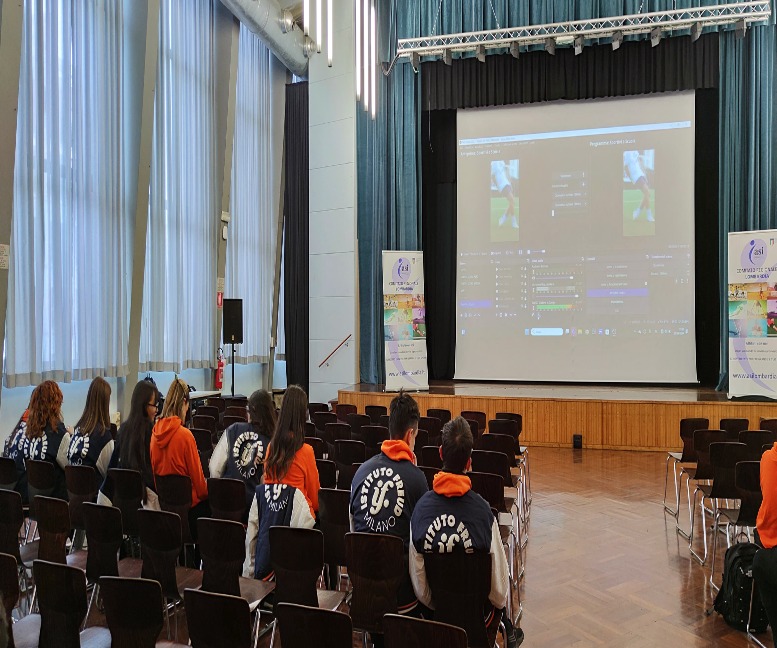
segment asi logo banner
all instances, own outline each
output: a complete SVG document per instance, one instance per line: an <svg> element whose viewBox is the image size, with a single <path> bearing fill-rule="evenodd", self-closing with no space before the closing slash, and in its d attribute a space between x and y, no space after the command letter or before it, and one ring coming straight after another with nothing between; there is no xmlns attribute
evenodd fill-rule
<svg viewBox="0 0 777 648"><path fill-rule="evenodd" d="M736 396L761 395L777 398L777 230L755 231L730 233L728 240L728 336L729 358L729 397Z"/></svg>
<svg viewBox="0 0 777 648"><path fill-rule="evenodd" d="M408 390L428 390L428 381L423 264L423 253L418 251L408 252L383 251L384 336L387 391L397 391L401 388Z"/></svg>

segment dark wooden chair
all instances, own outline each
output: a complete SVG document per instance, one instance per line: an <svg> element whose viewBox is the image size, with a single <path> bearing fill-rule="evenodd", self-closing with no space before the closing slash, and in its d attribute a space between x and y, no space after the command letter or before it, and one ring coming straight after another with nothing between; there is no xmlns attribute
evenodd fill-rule
<svg viewBox="0 0 777 648"><path fill-rule="evenodd" d="M512 452L513 455L520 454L520 433L521 431L517 422L510 419L493 419L488 422L488 435L495 434L510 436L513 445ZM482 438L487 435L481 435Z"/></svg>
<svg viewBox="0 0 777 648"><path fill-rule="evenodd" d="M227 478L211 478L207 479L208 489L208 497L212 518L243 523L246 518L246 486L242 480Z"/></svg>
<svg viewBox="0 0 777 648"><path fill-rule="evenodd" d="M227 414L222 417L223 422L222 424L225 430L232 425L236 423L246 422L247 419Z"/></svg>
<svg viewBox="0 0 777 648"><path fill-rule="evenodd" d="M691 481L700 482L710 480L714 477L709 459L709 445L714 442L725 442L727 434L724 430L710 429L698 429L693 432L693 443L696 456L696 466L681 466L680 482L684 474L686 476L687 500L691 502ZM690 541L691 536L679 526L679 515L676 521L676 531ZM694 506L689 506L689 525L693 527Z"/></svg>
<svg viewBox="0 0 777 648"><path fill-rule="evenodd" d="M93 502L96 498L98 487L98 473L93 467L84 465L67 465L65 469L65 477L68 494L68 499L70 518L70 524L73 529L81 531L85 530L82 510L85 502Z"/></svg>
<svg viewBox="0 0 777 648"><path fill-rule="evenodd" d="M313 414L311 418L319 434L323 432L327 424L331 424L338 423L337 415L335 413L327 411L318 411Z"/></svg>
<svg viewBox="0 0 777 648"><path fill-rule="evenodd" d="M728 433L727 441L734 442L738 442L739 438L739 433L749 428L749 419L743 418L721 418L719 424L719 429L722 429Z"/></svg>
<svg viewBox="0 0 777 648"><path fill-rule="evenodd" d="M200 455L210 457L214 448L212 435L211 431L205 428L193 427L190 430L195 440Z"/></svg>
<svg viewBox="0 0 777 648"><path fill-rule="evenodd" d="M432 597L436 620L451 625L464 629L468 638L468 646L475 648L490 648L494 644L489 639L485 624L483 612L487 604L491 586L491 555L486 552L469 553L462 551L443 554L435 553L424 554L424 565Z"/></svg>
<svg viewBox="0 0 777 648"><path fill-rule="evenodd" d="M350 614L355 630L371 634L383 634L382 622L384 614L396 614L398 610L398 590L407 573L406 551L402 539L396 536L365 533L347 533L345 538L347 566L353 589Z"/></svg>
<svg viewBox="0 0 777 648"><path fill-rule="evenodd" d="M0 553L12 554L20 564L21 562L19 547L19 534L24 522L23 508L21 495L17 492L12 490L0 489Z"/></svg>
<svg viewBox="0 0 777 648"><path fill-rule="evenodd" d="M479 431L485 433L487 425L487 418L485 413L480 411L465 410L461 412L461 416L468 420L472 420L477 422Z"/></svg>
<svg viewBox="0 0 777 648"><path fill-rule="evenodd" d="M334 448L334 442L338 440L351 440L351 427L346 423L336 422L338 423L327 423L324 427L323 431L317 430L316 436L323 439L328 444L330 453L332 453Z"/></svg>
<svg viewBox="0 0 777 648"><path fill-rule="evenodd" d="M309 402L307 407L308 411L309 418L312 419L315 413L322 412L329 413L330 409L328 404L315 402Z"/></svg>
<svg viewBox="0 0 777 648"><path fill-rule="evenodd" d="M350 490L352 480L359 465L365 461L366 455L366 450L365 445L362 441L348 440L337 440L335 443L335 449L334 456L338 471L337 489Z"/></svg>
<svg viewBox="0 0 777 648"><path fill-rule="evenodd" d="M760 417L759 429L771 431L777 434L777 418L768 418Z"/></svg>
<svg viewBox="0 0 777 648"><path fill-rule="evenodd" d="M252 633L251 615L247 601L240 597L187 588L184 592L184 597L189 636L192 648L251 648L253 644Z"/></svg>
<svg viewBox="0 0 777 648"><path fill-rule="evenodd" d="M709 420L705 418L689 418L680 420L680 435L682 446L682 452L668 451L666 461L665 490L663 504L665 510L676 518L676 527L679 513L679 498L683 472L679 473L679 482L677 468L678 466L695 464L697 459L696 451L693 446L693 432L697 429L707 429L709 425ZM668 478L670 465L671 463L675 486L675 509L667 504Z"/></svg>
<svg viewBox="0 0 777 648"><path fill-rule="evenodd" d="M213 416L196 414L192 417L191 428L203 429L208 431L208 434L215 435L217 430L217 423L218 419L213 417Z"/></svg>
<svg viewBox="0 0 777 648"><path fill-rule="evenodd" d="M337 485L337 468L335 462L331 460L316 459L317 469L318 469L320 486L322 488L329 488L334 489Z"/></svg>
<svg viewBox="0 0 777 648"><path fill-rule="evenodd" d="M471 455L472 459L472 471L483 472L500 475L502 477L506 488L513 486L512 474L510 470L510 465L508 455L503 452L487 450L474 450ZM492 435L483 435L487 437Z"/></svg>
<svg viewBox="0 0 777 648"><path fill-rule="evenodd" d="M385 441L389 439L389 433L388 428L381 426L370 425L361 427L361 431L366 452L366 459L378 454L381 448L381 444Z"/></svg>
<svg viewBox="0 0 777 648"><path fill-rule="evenodd" d="M421 464L428 467L442 469L442 459L440 455L440 450L439 446L425 446L421 448Z"/></svg>
<svg viewBox="0 0 777 648"><path fill-rule="evenodd" d="M209 416L213 418L217 423L220 419L221 411L218 406L214 405L201 405L195 410L195 415L200 415Z"/></svg>
<svg viewBox="0 0 777 648"><path fill-rule="evenodd" d="M241 576L243 563L245 558L245 543L246 531L242 524L238 522L208 518L200 518L197 523L200 551L203 563L202 590L245 598L252 611L274 590L274 583Z"/></svg>
<svg viewBox="0 0 777 648"><path fill-rule="evenodd" d="M345 541L345 535L350 531L350 491L327 488L321 488L318 492L320 528L324 536L324 561L326 565L328 578L328 588L333 589L338 589L340 578L339 568L346 566Z"/></svg>
<svg viewBox="0 0 777 648"><path fill-rule="evenodd" d="M39 539L22 547L22 557L28 568L36 559L63 564L68 564L68 557L66 549L66 542L71 531L68 503L58 498L36 495L34 499L34 505L38 513L38 529ZM37 552L33 551L25 557L25 549L33 550L37 547ZM78 558L83 556L83 564L85 567L85 554L78 554ZM70 559L75 561L76 554Z"/></svg>
<svg viewBox="0 0 777 648"><path fill-rule="evenodd" d="M10 621L12 612L18 603L20 595L20 590L18 566L17 560L13 555L6 553L0 553L0 597L5 613L5 619ZM9 648L14 648L15 646L13 635L13 624L8 622Z"/></svg>
<svg viewBox="0 0 777 648"><path fill-rule="evenodd" d="M773 444L777 439L777 433L767 430L744 430L739 433L738 442L746 444L748 451L748 460L753 461L760 461L762 453L762 447L767 444Z"/></svg>
<svg viewBox="0 0 777 648"><path fill-rule="evenodd" d="M483 429L479 424L477 420L473 419L465 419L470 427L471 433L474 441L476 445L481 433Z"/></svg>
<svg viewBox="0 0 777 648"><path fill-rule="evenodd" d="M427 433L428 441L430 445L440 445L441 431L443 424L441 420L434 417L426 416L419 418L418 427L426 431ZM419 445L417 438L415 443Z"/></svg>
<svg viewBox="0 0 777 648"><path fill-rule="evenodd" d="M135 470L112 468L108 470L108 477L111 481L113 490L112 504L120 510L122 515L122 525L123 533L127 538L139 538L139 528L137 518L137 512L142 506L145 490L140 472Z"/></svg>
<svg viewBox="0 0 777 648"><path fill-rule="evenodd" d="M29 516L31 520L37 521L38 517L34 499L36 495L48 497L54 496L56 487L56 469L53 463L45 461L35 460L26 460L25 464L26 466L28 486L28 500L30 504Z"/></svg>
<svg viewBox="0 0 777 648"><path fill-rule="evenodd" d="M305 436L316 436L316 429L315 425L311 422L309 421L305 421Z"/></svg>
<svg viewBox="0 0 777 648"><path fill-rule="evenodd" d="M305 442L313 448L315 457L317 459L324 459L326 454L328 454L327 449L327 445L321 438L313 436L305 436Z"/></svg>
<svg viewBox="0 0 777 648"><path fill-rule="evenodd" d="M467 648L467 634L463 629L449 624L414 618L404 615L386 614L383 619L384 639L384 648Z"/></svg>
<svg viewBox="0 0 777 648"><path fill-rule="evenodd" d="M215 407L218 411L219 415L223 415L226 409L226 399L219 397L209 397L206 401L207 406L211 406Z"/></svg>
<svg viewBox="0 0 777 648"><path fill-rule="evenodd" d="M354 414L357 413L357 406L350 404L338 403L335 410L338 420L345 422L347 421L346 417L350 414Z"/></svg>
<svg viewBox="0 0 777 648"><path fill-rule="evenodd" d="M426 478L429 490L433 490L433 484L434 478L440 471L440 469L436 467L423 466L419 466Z"/></svg>
<svg viewBox="0 0 777 648"><path fill-rule="evenodd" d="M380 405L366 405L364 411L366 416L370 418L372 425L380 425L380 417L388 413L386 406Z"/></svg>
<svg viewBox="0 0 777 648"><path fill-rule="evenodd" d="M188 515L192 505L192 487L191 480L187 475L171 474L167 475L155 475L155 482L159 498L160 508L164 511L175 513L180 516L183 544L193 544L193 539L189 525Z"/></svg>
<svg viewBox="0 0 777 648"><path fill-rule="evenodd" d="M225 416L234 417L239 419L246 423L247 419L247 413L246 406L242 405L232 405L227 407L225 412Z"/></svg>
<svg viewBox="0 0 777 648"><path fill-rule="evenodd" d="M380 424L380 416L376 416L375 419L366 414L351 414L347 416L347 422L351 429L350 438L354 440L360 441L364 440L362 435L361 428L368 425L375 425Z"/></svg>
<svg viewBox="0 0 777 648"><path fill-rule="evenodd" d="M419 428L417 431L415 443L415 448L420 448L425 446L430 445L429 437L429 433L423 428Z"/></svg>
<svg viewBox="0 0 777 648"><path fill-rule="evenodd" d="M428 408L425 416L440 419L442 426L446 423L451 420L451 414L450 410L446 409L436 408Z"/></svg>
<svg viewBox="0 0 777 648"><path fill-rule="evenodd" d="M313 645L317 648L352 648L352 626L350 617L345 613L289 603L282 603L277 606L276 615L279 626L283 648L309 648Z"/></svg>
<svg viewBox="0 0 777 648"><path fill-rule="evenodd" d="M383 426L384 427L389 428L390 419L390 415L386 414L382 416L381 416L379 420L379 425Z"/></svg>
<svg viewBox="0 0 777 648"><path fill-rule="evenodd" d="M502 419L515 421L518 425L519 432L523 431L522 430L522 415L518 413L508 412L497 412L495 415L495 419Z"/></svg>
<svg viewBox="0 0 777 648"><path fill-rule="evenodd" d="M15 490L18 482L18 475L14 460L8 457L0 457L0 489L11 490Z"/></svg>

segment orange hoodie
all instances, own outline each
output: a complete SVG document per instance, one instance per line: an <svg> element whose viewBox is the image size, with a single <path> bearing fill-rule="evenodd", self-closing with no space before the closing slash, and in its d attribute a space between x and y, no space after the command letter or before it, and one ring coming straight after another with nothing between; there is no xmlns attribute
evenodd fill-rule
<svg viewBox="0 0 777 648"><path fill-rule="evenodd" d="M757 528L761 543L767 549L777 546L777 442L771 449L763 453L760 464L760 479L763 498L757 517Z"/></svg>
<svg viewBox="0 0 777 648"><path fill-rule="evenodd" d="M207 483L204 476L195 440L191 432L183 426L180 418L176 416L170 416L159 420L154 426L150 446L150 456L153 473L159 475L177 474L188 476L192 483L192 507L208 498Z"/></svg>

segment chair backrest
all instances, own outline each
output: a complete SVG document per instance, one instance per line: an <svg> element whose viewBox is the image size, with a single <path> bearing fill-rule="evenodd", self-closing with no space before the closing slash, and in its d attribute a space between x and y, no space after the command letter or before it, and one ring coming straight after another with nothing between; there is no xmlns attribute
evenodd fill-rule
<svg viewBox="0 0 777 648"><path fill-rule="evenodd" d="M680 420L680 435L683 446L681 461L683 463L693 463L697 461L697 455L694 446L694 434L696 430L700 430L709 429L709 420L706 418L684 418Z"/></svg>
<svg viewBox="0 0 777 648"><path fill-rule="evenodd" d="M763 418L763 416L760 420L759 428L763 430L768 430L777 433L777 418Z"/></svg>
<svg viewBox="0 0 777 648"><path fill-rule="evenodd" d="M192 417L192 427L194 428L207 430L211 434L215 434L216 430L217 417L206 415L197 414Z"/></svg>
<svg viewBox="0 0 777 648"><path fill-rule="evenodd" d="M442 459L440 455L440 448L437 446L423 446L421 449L421 462L424 466L442 469Z"/></svg>
<svg viewBox="0 0 777 648"><path fill-rule="evenodd" d="M219 397L210 397L206 400L207 406L215 406L220 414L225 412L226 408L226 399Z"/></svg>
<svg viewBox="0 0 777 648"><path fill-rule="evenodd" d="M145 489L140 471L124 469L112 468L107 471L113 487L113 493L112 504L121 510L122 516L123 534L132 537L138 537L139 533L137 518L137 510L141 508Z"/></svg>
<svg viewBox="0 0 777 648"><path fill-rule="evenodd" d="M237 418L243 421L247 421L247 413L245 405L236 405L232 404L226 408L225 415Z"/></svg>
<svg viewBox="0 0 777 648"><path fill-rule="evenodd" d="M305 421L305 436L316 436L316 429L315 425L311 422L309 421Z"/></svg>
<svg viewBox="0 0 777 648"><path fill-rule="evenodd" d="M483 611L491 589L491 555L486 552L467 553L461 550L450 553L431 553L423 555L426 574L431 592L436 620L462 628L466 631L469 647L485 648L488 643Z"/></svg>
<svg viewBox="0 0 777 648"><path fill-rule="evenodd" d="M202 589L207 591L240 596L239 578L241 574L243 562L245 558L245 542L246 534L245 529L240 522L207 518L199 518L197 522L198 530L198 542L203 564L203 570Z"/></svg>
<svg viewBox="0 0 777 648"><path fill-rule="evenodd" d="M378 425L370 425L361 427L364 444L368 450L372 450L379 451L382 443L390 438L388 428Z"/></svg>
<svg viewBox="0 0 777 648"><path fill-rule="evenodd" d="M477 422L480 432L484 432L486 430L487 418L485 412L477 411L465 410L460 413L462 417L468 420L473 420Z"/></svg>
<svg viewBox="0 0 777 648"><path fill-rule="evenodd" d="M41 626L38 646L55 646L65 648L80 648L79 630L87 611L86 592L86 579L83 571L75 567L39 559L33 562L33 574L37 589L38 604L41 616Z"/></svg>
<svg viewBox="0 0 777 648"><path fill-rule="evenodd" d="M767 430L745 430L739 433L739 441L747 445L748 451L748 459L754 461L760 461L762 453L763 446L767 444L773 444L777 439L777 433Z"/></svg>
<svg viewBox="0 0 777 648"><path fill-rule="evenodd" d="M0 489L15 490L18 480L18 474L16 469L16 465L14 460L8 457L0 457Z"/></svg>
<svg viewBox="0 0 777 648"><path fill-rule="evenodd" d="M470 427L471 432L473 439L476 444L483 428L480 425L477 420L473 419L465 419Z"/></svg>
<svg viewBox="0 0 777 648"><path fill-rule="evenodd" d="M196 427L192 427L190 430L195 440L199 452L201 456L210 456L214 450L212 432L208 429Z"/></svg>
<svg viewBox="0 0 777 648"><path fill-rule="evenodd" d="M505 486L512 486L512 479L507 455L503 452L479 450L472 451L472 471L483 472L499 475L503 478Z"/></svg>
<svg viewBox="0 0 777 648"><path fill-rule="evenodd" d="M93 503L85 503L83 507L83 515L88 547L86 567L86 574L88 582L93 583L103 576L118 576L118 562L117 557L123 540L121 511L117 508L100 505Z"/></svg>
<svg viewBox="0 0 777 648"><path fill-rule="evenodd" d="M316 429L323 432L327 424L337 423L338 422L336 413L326 411L314 412L311 417Z"/></svg>
<svg viewBox="0 0 777 648"><path fill-rule="evenodd" d="M362 427L369 425L380 424L380 416L377 416L375 422L369 415L363 414L350 414L346 417L347 422L351 429L351 434L350 438L359 441L363 441L361 430Z"/></svg>
<svg viewBox="0 0 777 648"><path fill-rule="evenodd" d="M757 517L763 498L760 482L760 461L740 461L735 468L735 485L738 497L741 501L737 524L741 526L755 526Z"/></svg>
<svg viewBox="0 0 777 648"><path fill-rule="evenodd" d="M18 602L20 594L18 565L17 560L13 555L5 553L0 553L0 601L4 607L6 620L10 620L12 612Z"/></svg>
<svg viewBox="0 0 777 648"><path fill-rule="evenodd" d="M472 486L472 490L485 499L489 506L499 512L507 512L504 495L504 481L501 476L491 473L479 472L473 471L468 473Z"/></svg>
<svg viewBox="0 0 777 648"><path fill-rule="evenodd" d="M111 648L154 648L163 626L163 598L160 584L154 580L138 578L123 578L115 576L103 576L100 580L100 592L104 605L106 621L111 634Z"/></svg>
<svg viewBox="0 0 777 648"><path fill-rule="evenodd" d="M348 533L345 537L347 567L349 577L353 586L350 614L354 627L360 630L370 632L382 632L382 619L385 614L397 613L398 606L397 597L399 588L407 573L406 552L402 539L396 536L367 533Z"/></svg>
<svg viewBox="0 0 777 648"><path fill-rule="evenodd" d="M434 478L440 471L440 469L436 467L422 466L418 466L422 471L426 477L427 483L429 490L433 490L433 484Z"/></svg>
<svg viewBox="0 0 777 648"><path fill-rule="evenodd" d="M379 425L383 426L384 427L389 428L390 419L390 415L389 414L385 414L380 417L379 421Z"/></svg>
<svg viewBox="0 0 777 648"><path fill-rule="evenodd" d="M142 566L141 577L155 580L159 582L165 597L176 600L180 598L178 591L175 570L179 553L182 547L181 522L179 515L171 512L140 509L137 513L141 546Z"/></svg>
<svg viewBox="0 0 777 648"><path fill-rule="evenodd" d="M351 440L351 426L346 423L337 422L335 423L327 423L324 427L323 431L319 430L319 436L325 440L328 444L333 445L336 440Z"/></svg>
<svg viewBox="0 0 777 648"><path fill-rule="evenodd" d="M181 521L183 543L192 543L192 538L188 518L188 514L192 504L192 489L191 480L187 475L171 474L167 475L155 475L155 480L161 510L178 514Z"/></svg>
<svg viewBox="0 0 777 648"><path fill-rule="evenodd" d="M327 413L331 411L328 405L324 403L310 402L308 405L308 413L310 418L312 419L314 414L319 412L323 412Z"/></svg>
<svg viewBox="0 0 777 648"><path fill-rule="evenodd" d="M240 597L187 588L184 592L184 598L189 636L192 648L221 648L227 646L231 648L252 648L252 630L250 609L247 601Z"/></svg>
<svg viewBox="0 0 777 648"><path fill-rule="evenodd" d="M345 543L345 535L350 531L350 491L327 488L322 488L318 491L320 528L324 537L324 562L328 564L346 566Z"/></svg>
<svg viewBox="0 0 777 648"><path fill-rule="evenodd" d="M41 560L66 564L66 542L70 532L70 519L68 503L60 499L35 495L35 505L38 512L38 530L40 538L38 556Z"/></svg>
<svg viewBox="0 0 777 648"><path fill-rule="evenodd" d="M711 489L710 496L714 498L733 499L739 497L735 484L735 468L737 463L748 459L748 448L744 443L730 442L718 442L710 444L709 455L713 473L713 483Z"/></svg>
<svg viewBox="0 0 777 648"><path fill-rule="evenodd" d="M338 464L338 471L336 488L350 491L353 479L358 469L363 463L354 463L349 465L342 464Z"/></svg>
<svg viewBox="0 0 777 648"><path fill-rule="evenodd" d="M320 488L336 488L337 482L337 470L335 462L332 460L316 459L316 463L319 475Z"/></svg>
<svg viewBox="0 0 777 648"><path fill-rule="evenodd" d="M213 417L215 421L218 421L221 413L221 411L218 406L214 405L200 405L196 410L196 415L201 415Z"/></svg>
<svg viewBox="0 0 777 648"><path fill-rule="evenodd" d="M426 416L424 417L420 417L418 425L419 429L423 429L427 432L429 439L436 439L440 436L443 423L440 419L435 417Z"/></svg>
<svg viewBox="0 0 777 648"><path fill-rule="evenodd" d="M414 618L404 615L386 614L383 619L384 641L385 648L467 648L467 634L463 629L449 624Z"/></svg>
<svg viewBox="0 0 777 648"><path fill-rule="evenodd" d="M52 496L56 487L56 469L53 463L47 461L27 459L25 462L27 474L28 488L28 500L30 504L30 510L29 515L32 520L38 520L38 515L34 499L36 495L40 495L48 497Z"/></svg>
<svg viewBox="0 0 777 648"><path fill-rule="evenodd" d="M500 420L511 420L517 422L518 426L519 433L522 432L522 415L518 413L506 412L497 412L495 415L495 419Z"/></svg>
<svg viewBox="0 0 777 648"><path fill-rule="evenodd" d="M324 537L321 530L274 526L269 529L270 559L276 580L275 603L289 602L318 607L318 600L316 590L316 583L322 571L324 562Z"/></svg>
<svg viewBox="0 0 777 648"><path fill-rule="evenodd" d="M451 420L451 414L450 410L446 409L436 408L428 408L425 416L440 419L442 426L446 423Z"/></svg>
<svg viewBox="0 0 777 648"><path fill-rule="evenodd" d="M343 440L337 439L334 444L335 448L335 463L347 466L365 462L366 450L365 444L361 441L349 440Z"/></svg>
<svg viewBox="0 0 777 648"><path fill-rule="evenodd" d="M357 407L352 404L338 403L335 408L337 417L339 421L346 422L347 415L357 413Z"/></svg>
<svg viewBox="0 0 777 648"><path fill-rule="evenodd" d="M519 424L515 420L509 419L497 419L489 420L488 425L489 435L494 434L510 436L512 443L512 449L511 453L514 455L520 452L520 436L521 430Z"/></svg>
<svg viewBox="0 0 777 648"><path fill-rule="evenodd" d="M245 417L241 417L225 414L222 419L223 421L223 425L224 429L225 429L236 423L241 423L246 421Z"/></svg>
<svg viewBox="0 0 777 648"><path fill-rule="evenodd" d="M95 501L98 488L97 483L97 471L92 466L84 465L66 465L65 470L65 478L68 495L70 522L72 529L84 530L83 512L83 503Z"/></svg>
<svg viewBox="0 0 777 648"><path fill-rule="evenodd" d="M380 425L380 417L388 413L387 407L383 405L365 405L365 415L369 417L373 425Z"/></svg>
<svg viewBox="0 0 777 648"><path fill-rule="evenodd" d="M739 432L749 429L749 420L745 418L721 418L719 424L719 429L725 430L728 434L728 441L738 442Z"/></svg>
<svg viewBox="0 0 777 648"><path fill-rule="evenodd" d="M430 444L428 431L424 429L419 427L417 431L415 443L415 448L421 448Z"/></svg>
<svg viewBox="0 0 777 648"><path fill-rule="evenodd" d="M320 438L313 436L305 436L305 442L313 448L314 454L316 459L323 459L326 452L326 443Z"/></svg>
<svg viewBox="0 0 777 648"><path fill-rule="evenodd" d="M477 449L503 453L507 458L509 467L516 467L515 450L515 437L491 431L487 434L481 435L477 444ZM509 423L515 423L511 421L505 421ZM498 423L503 421L494 421Z"/></svg>
<svg viewBox="0 0 777 648"><path fill-rule="evenodd" d="M709 459L709 447L712 443L719 442L725 442L727 434L724 430L704 429L698 429L693 433L694 443L694 447L697 457L697 463L695 479L700 480L708 480L713 478L712 468Z"/></svg>
<svg viewBox="0 0 777 648"><path fill-rule="evenodd" d="M209 478L207 482L208 486L208 497L212 518L243 523L246 509L246 486L242 480L228 478Z"/></svg>
<svg viewBox="0 0 777 648"><path fill-rule="evenodd" d="M0 553L10 554L20 561L19 542L19 533L24 521L23 508L21 495L17 492L0 488Z"/></svg>
<svg viewBox="0 0 777 648"><path fill-rule="evenodd" d="M352 648L353 643L351 618L345 613L288 603L281 603L276 607L275 616L278 621L283 648L309 648L314 645L318 648Z"/></svg>

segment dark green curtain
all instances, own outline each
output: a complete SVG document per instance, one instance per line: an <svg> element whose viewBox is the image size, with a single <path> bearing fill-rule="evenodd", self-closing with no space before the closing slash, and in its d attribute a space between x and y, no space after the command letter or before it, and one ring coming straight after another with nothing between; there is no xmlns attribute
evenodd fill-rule
<svg viewBox="0 0 777 648"><path fill-rule="evenodd" d="M729 232L776 228L777 223L775 191L777 184L774 174L777 169L777 137L775 69L777 65L777 44L774 24L751 28L744 39L737 39L733 31L720 34L719 145L720 171L719 197L720 247L720 295L726 294L727 276L727 236ZM728 328L727 305L724 299L721 310L721 340L720 353L721 371L719 389L726 389L728 381Z"/></svg>
<svg viewBox="0 0 777 648"><path fill-rule="evenodd" d="M419 250L422 239L420 209L422 198L419 177L421 166L420 145L421 109L420 79L407 62L398 62L389 77L378 79L378 114L376 120L360 110L357 114L357 183L358 200L357 231L359 246L360 371L362 382L383 383L385 378L382 314L381 251L387 249ZM380 15L379 54L380 61L391 61L395 52L397 39L444 33L452 33L618 15L718 4L718 0L493 0L382 0L377 3Z"/></svg>

